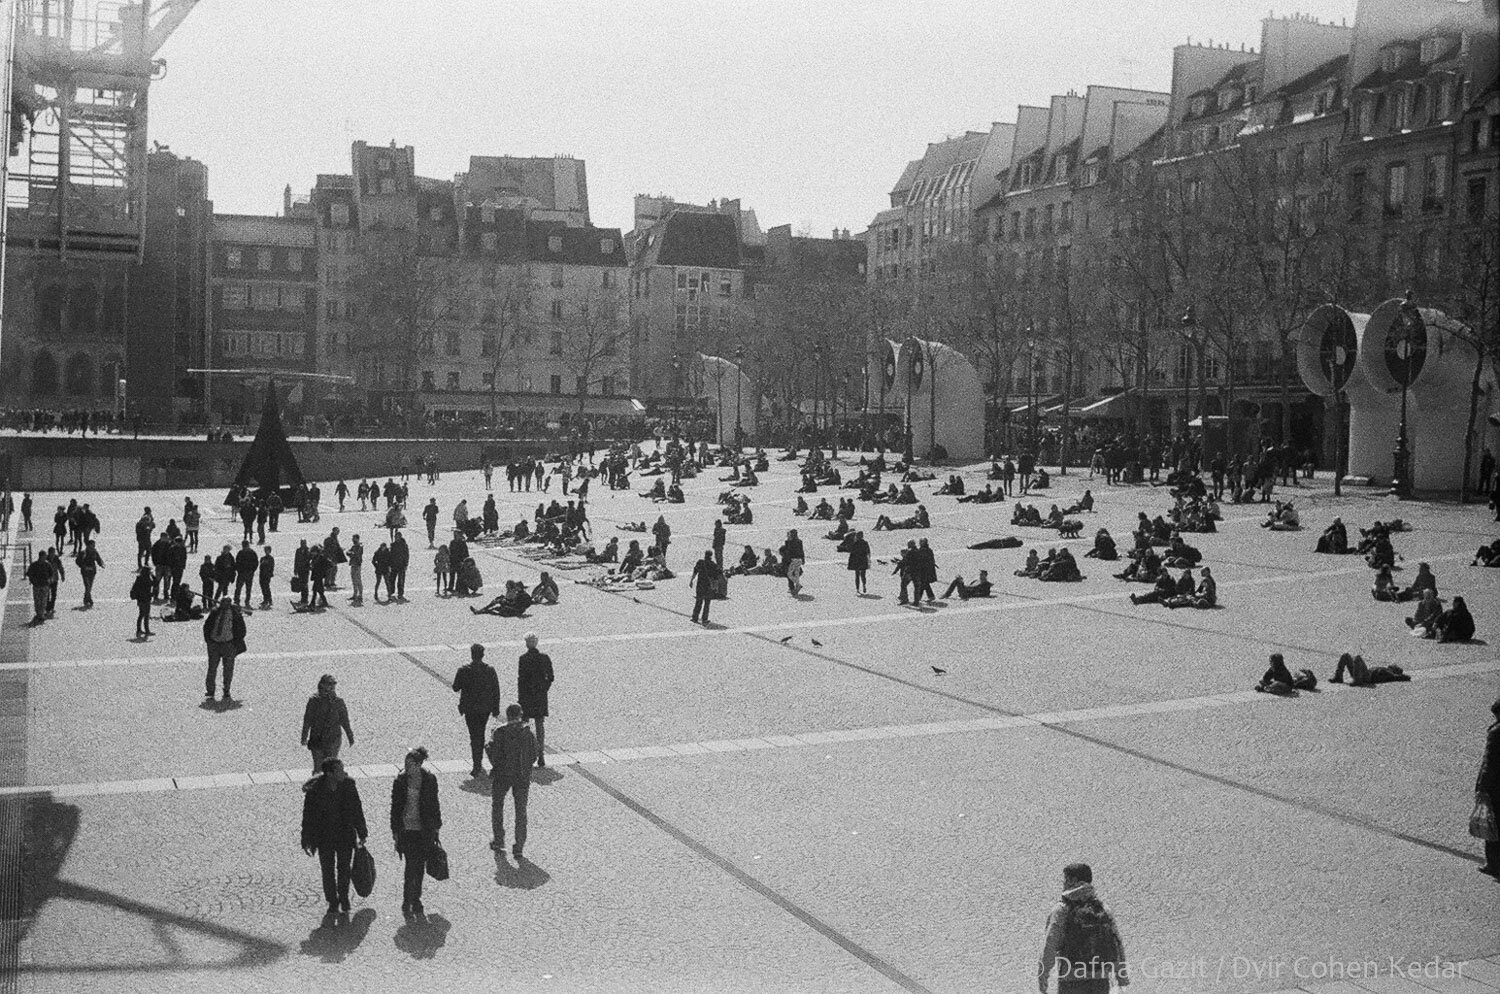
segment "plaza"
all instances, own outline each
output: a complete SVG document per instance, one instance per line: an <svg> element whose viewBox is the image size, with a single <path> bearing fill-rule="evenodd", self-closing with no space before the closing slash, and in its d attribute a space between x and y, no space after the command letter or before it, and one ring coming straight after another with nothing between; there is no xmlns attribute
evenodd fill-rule
<svg viewBox="0 0 1500 994"><path fill-rule="evenodd" d="M445 524L459 499L484 500L479 472L446 472L434 487L413 477L407 603L348 605L345 585L322 613L292 613L285 584L296 540L359 534L370 549L386 536L379 512L336 511L327 479L321 522L281 521L275 608L252 613L229 707L202 702L203 626L160 623L148 643L131 640L132 523L148 504L161 524L190 496L205 509L201 555L239 541L241 529L209 491L36 494L34 548L46 543L54 505L88 498L104 522L95 608L84 612L71 566L53 620L29 626L29 592L13 558L0 638L4 744L5 889L20 899L11 982L21 992L395 990L487 990L510 982L553 991L946 992L1033 990L1043 924L1058 895L1063 864L1085 860L1121 927L1137 990L1197 992L1494 990L1500 987L1500 893L1465 828L1500 667L1492 623L1500 572L1468 565L1496 528L1483 506L1399 501L1320 478L1288 491L1302 512L1302 532L1264 531L1264 505L1226 505L1218 533L1192 536L1218 580L1220 610L1133 607L1111 564L1081 557L1099 526L1126 537L1138 512L1163 513L1172 502L1165 488L1109 485L1076 469L1025 500L1065 507L1090 487L1097 503L1078 540L1009 524L1012 502L979 506L932 495L939 481L913 485L933 517L927 532L871 532L876 510L863 502L855 519L881 561L918 536L935 548L941 584L989 570L994 598L900 607L889 565L874 564L870 594L860 597L823 524L792 515L797 468L774 453L754 498L755 524L730 527L725 561L800 529L809 557L801 596L774 577L735 577L707 627L691 625L690 563L708 549L722 469L683 482L687 503L665 506L598 486L587 504L597 545L624 523L667 517L675 579L620 593L569 582L600 570L557 571L562 601L516 620L471 615L482 599L438 597L415 510L435 496ZM508 702L526 630L555 661L545 769L536 771L525 861L489 850L489 782L470 779L466 735L449 683L474 641L485 645ZM301 709L323 672L337 675L357 740L342 754L360 787L380 879L345 922L324 920L317 866L296 845L308 756L296 740ZM1465 596L1480 622L1474 643L1442 646L1409 637L1402 606L1373 602L1362 558L1313 554L1315 536L1337 514L1353 528L1400 515L1413 529L1394 537L1409 579L1418 561L1431 562L1443 597ZM426 921L402 921L388 819L389 787L408 746L432 750L453 877L428 884ZM1341 651L1407 668L1413 682L1357 689L1326 682ZM1012 575L1029 549L1066 545L1080 558L1083 582L1044 584ZM1272 651L1318 674L1319 690L1284 699L1251 690ZM486 593L547 568L512 546L475 547ZM495 474L502 528L562 494L510 493ZM1013 533L1024 548L975 552L970 544ZM961 468L970 492L983 483L987 463Z"/></svg>

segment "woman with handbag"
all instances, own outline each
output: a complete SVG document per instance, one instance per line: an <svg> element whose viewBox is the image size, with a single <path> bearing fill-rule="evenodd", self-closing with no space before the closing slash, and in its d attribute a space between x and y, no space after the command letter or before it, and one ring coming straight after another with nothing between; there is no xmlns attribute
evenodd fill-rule
<svg viewBox="0 0 1500 994"><path fill-rule="evenodd" d="M424 911L422 903L423 877L432 867L435 879L446 878L446 856L437 837L442 823L436 776L423 766L428 756L427 748L418 746L406 753L404 770L393 781L390 820L397 855L405 859L402 912L407 919L423 916Z"/></svg>
<svg viewBox="0 0 1500 994"><path fill-rule="evenodd" d="M1488 729L1485 749L1476 782L1475 811L1470 823L1470 833L1484 841L1485 862L1480 871L1500 880L1500 819L1496 812L1500 810L1500 698L1490 706L1494 719Z"/></svg>
<svg viewBox="0 0 1500 994"><path fill-rule="evenodd" d="M321 864L323 888L330 915L349 911L350 870L355 848L364 846L368 833L360 796L354 781L346 775L342 762L334 756L322 760L321 773L303 784L304 806L301 835L302 849L309 855L318 854Z"/></svg>

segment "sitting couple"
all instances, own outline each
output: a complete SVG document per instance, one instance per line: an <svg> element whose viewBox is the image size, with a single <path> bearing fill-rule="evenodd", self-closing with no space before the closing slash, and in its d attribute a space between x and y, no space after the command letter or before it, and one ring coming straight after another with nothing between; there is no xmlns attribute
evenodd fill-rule
<svg viewBox="0 0 1500 994"><path fill-rule="evenodd" d="M471 612L475 614L486 614L502 617L523 617L535 600L520 581L507 581L505 593L495 598L482 608L470 607Z"/></svg>
<svg viewBox="0 0 1500 994"><path fill-rule="evenodd" d="M906 519L895 520L883 514L878 517L874 527L875 531L884 530L925 529L931 527L930 519L924 505L919 504L914 514Z"/></svg>

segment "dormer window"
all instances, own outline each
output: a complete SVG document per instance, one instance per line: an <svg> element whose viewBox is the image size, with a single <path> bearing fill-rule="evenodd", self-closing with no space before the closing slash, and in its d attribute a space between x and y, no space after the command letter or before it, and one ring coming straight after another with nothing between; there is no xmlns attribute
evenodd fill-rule
<svg viewBox="0 0 1500 994"><path fill-rule="evenodd" d="M613 254L615 247L615 243L613 239L608 238L600 239L600 253L607 256Z"/></svg>
<svg viewBox="0 0 1500 994"><path fill-rule="evenodd" d="M1063 180L1067 178L1071 169L1071 165L1070 156L1066 153L1061 153L1056 158L1054 162L1054 179L1059 180Z"/></svg>
<svg viewBox="0 0 1500 994"><path fill-rule="evenodd" d="M1218 97L1218 108L1225 109L1233 107L1239 95L1239 90L1230 88L1219 92Z"/></svg>
<svg viewBox="0 0 1500 994"><path fill-rule="evenodd" d="M563 249L563 238L559 235L553 235L548 237L548 251L551 253L561 253Z"/></svg>
<svg viewBox="0 0 1500 994"><path fill-rule="evenodd" d="M1444 54L1447 46L1447 39L1440 36L1426 38L1421 41L1419 58L1424 65L1437 60Z"/></svg>
<svg viewBox="0 0 1500 994"><path fill-rule="evenodd" d="M1246 104L1254 103L1257 96L1257 91L1254 84L1247 84L1245 88L1244 100Z"/></svg>
<svg viewBox="0 0 1500 994"><path fill-rule="evenodd" d="M1407 62L1407 50L1400 45L1387 48L1382 55L1382 70L1387 73L1393 73L1400 69Z"/></svg>

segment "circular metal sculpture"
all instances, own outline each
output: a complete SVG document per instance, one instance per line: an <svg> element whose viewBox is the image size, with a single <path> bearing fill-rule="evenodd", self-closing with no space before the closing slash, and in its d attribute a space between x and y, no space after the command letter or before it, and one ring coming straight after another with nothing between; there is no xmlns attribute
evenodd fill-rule
<svg viewBox="0 0 1500 994"><path fill-rule="evenodd" d="M1332 383L1347 384L1356 365L1358 346L1356 331L1348 313L1341 308L1331 305L1324 305L1316 310L1309 318L1309 324L1317 325L1319 366L1325 377Z"/></svg>
<svg viewBox="0 0 1500 994"><path fill-rule="evenodd" d="M1424 368L1427 354L1427 331L1419 310L1402 301L1396 314L1388 326L1382 345L1385 367L1398 386L1410 388L1416 381Z"/></svg>
<svg viewBox="0 0 1500 994"><path fill-rule="evenodd" d="M884 382L887 389L894 387L896 382L897 364L895 352L891 345L887 343L885 349L885 355L883 367Z"/></svg>
<svg viewBox="0 0 1500 994"><path fill-rule="evenodd" d="M914 348L910 363L910 383L913 390L920 388L925 372L926 361L922 346L918 345Z"/></svg>

